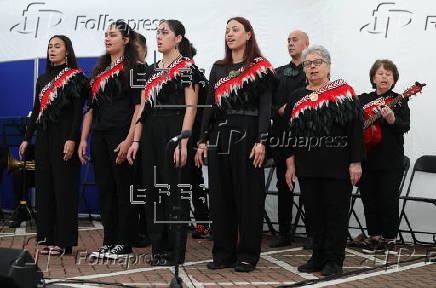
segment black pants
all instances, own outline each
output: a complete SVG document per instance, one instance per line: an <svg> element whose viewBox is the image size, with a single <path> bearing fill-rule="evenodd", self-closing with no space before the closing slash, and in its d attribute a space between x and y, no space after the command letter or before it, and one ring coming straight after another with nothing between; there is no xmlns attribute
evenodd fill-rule
<svg viewBox="0 0 436 288"><path fill-rule="evenodd" d="M136 240L140 241L148 237L145 205L135 204L133 208L135 211L135 219L137 224L135 236ZM135 191L139 191L136 189L143 189L144 187L142 180L142 162L141 151L138 151L135 161L134 166L134 183Z"/></svg>
<svg viewBox="0 0 436 288"><path fill-rule="evenodd" d="M218 124L211 134L208 153L209 161L210 211L214 243L213 250L213 260L217 263L230 263L235 261L248 262L254 265L258 262L261 249L261 240L264 206L264 169L253 167L253 159L248 159L256 140L258 117L231 115L223 125Z"/></svg>
<svg viewBox="0 0 436 288"><path fill-rule="evenodd" d="M272 149L272 153L276 167L276 173L277 181L276 185L278 192L278 212L279 234L285 236L289 236L291 229L292 218L293 198L293 190L289 189L289 187L286 182L285 175L287 169L285 155L282 147L276 147Z"/></svg>
<svg viewBox="0 0 436 288"><path fill-rule="evenodd" d="M135 225L132 225L134 217L134 211L130 203L130 185L133 185L133 169L126 160L121 165L114 163L118 154L113 151L127 136L127 131L98 132L94 130L91 141L91 150L94 167L96 185L99 192L99 200L101 212L102 223L104 227L104 237L103 244L112 245L121 244L126 245L130 245L135 231Z"/></svg>
<svg viewBox="0 0 436 288"><path fill-rule="evenodd" d="M36 165L35 178L36 196L37 222L37 241L44 241L49 245L57 245L61 247L77 246L78 234L78 198L80 182L80 162L76 152L69 161L63 161L63 152L65 143L67 138L65 129L57 129L60 127L54 125L49 127L44 131L39 129L35 150L35 157Z"/></svg>
<svg viewBox="0 0 436 288"><path fill-rule="evenodd" d="M194 209L193 214L196 221L209 221L208 194L209 189L204 189L204 181L202 173L202 167L199 168L194 165L193 164L192 171L192 205ZM208 225L203 223L199 223L202 225Z"/></svg>
<svg viewBox="0 0 436 288"><path fill-rule="evenodd" d="M299 177L299 182L303 200L306 210L310 212L309 223L313 240L313 252L312 259L318 265L323 265L328 262L335 262L342 267L345 256L345 251L348 223L348 217L352 187L349 179L344 180L340 179L303 177Z"/></svg>
<svg viewBox="0 0 436 288"><path fill-rule="evenodd" d="M380 170L378 171L364 170L363 176L359 186L362 199L364 206L364 211L368 232L370 236L378 236L380 235L388 239L395 239L397 235L399 226L399 188L403 174L403 169L394 169L392 170Z"/></svg>
<svg viewBox="0 0 436 288"><path fill-rule="evenodd" d="M189 216L190 199L186 199L192 196L192 185L189 189L186 185L191 185L191 175L193 160L191 145L188 145L188 157L187 165L182 168L176 168L173 161L174 145L166 146L169 140L180 133L183 121L184 113L180 112L162 111L154 113L147 117L143 126L141 145L142 153L143 185L147 189L146 198L147 227L152 246L152 252L155 257L163 257L171 261L175 261L175 253L176 245L180 245L179 262L184 262L186 249L187 231ZM175 202L179 194L183 197L180 210L174 207ZM174 216L180 212L178 220L186 222L175 226ZM175 241L175 233L176 229L180 229L180 241Z"/></svg>

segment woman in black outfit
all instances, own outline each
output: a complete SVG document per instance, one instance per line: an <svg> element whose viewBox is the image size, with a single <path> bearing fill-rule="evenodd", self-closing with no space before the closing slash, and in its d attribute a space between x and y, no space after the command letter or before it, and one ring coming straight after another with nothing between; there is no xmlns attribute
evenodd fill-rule
<svg viewBox="0 0 436 288"><path fill-rule="evenodd" d="M262 166L265 155L265 143L270 122L272 94L272 87L275 82L273 67L261 54L256 42L254 31L249 21L241 17L235 17L227 21L225 40L225 58L214 63L210 75L211 90L207 100L209 104L213 104L213 108L205 110L202 125L202 131L195 159L197 165L203 165L203 157L208 157L210 200L210 211L214 244L213 249L213 261L206 266L211 269L234 267L237 272L249 272L254 270L260 256L264 203L264 170Z"/></svg>
<svg viewBox="0 0 436 288"><path fill-rule="evenodd" d="M89 111L85 114L81 140L78 153L82 163L86 163L86 151L88 135L91 129L93 133L91 141L91 152L94 168L96 185L98 189L102 221L104 228L104 234L103 245L90 255L97 257L106 257L110 258L125 257L132 253L131 244L134 231L131 224L134 219L134 212L130 203L130 187L133 183L133 174L132 167L125 161L128 149L133 140L134 124L134 115L139 110L140 96L140 89L131 88L129 82L129 73L131 69L137 70L137 51L135 47L136 33L125 22L118 20L110 25L105 33L106 54L101 57L93 72L93 78L91 82L91 97L89 101Z"/></svg>
<svg viewBox="0 0 436 288"><path fill-rule="evenodd" d="M368 247L364 248L364 252L372 253L387 250L393 252L395 239L397 235L399 226L399 187L403 176L404 140L403 134L410 130L410 111L406 100L402 100L392 109L386 105L399 95L392 91L399 77L399 73L395 64L389 60L377 60L370 69L370 81L375 91L360 95L359 99L364 111L381 110L383 118L377 122L381 129L381 141L374 147L367 149L367 160L364 164L364 172L359 186L364 206L365 217L370 238Z"/></svg>
<svg viewBox="0 0 436 288"><path fill-rule="evenodd" d="M36 204L38 216L37 227L37 239L39 243L46 245L41 252L42 254L59 255L66 253L71 253L71 247L77 245L78 233L78 192L80 181L80 161L74 152L76 145L80 138L80 129L84 100L89 92L88 82L82 70L78 69L74 52L71 41L68 37L61 35L55 35L49 41L47 53L47 63L45 73L38 77L34 104L29 124L23 141L20 146L19 151L20 158L22 158L35 130L38 132L35 147L35 161L36 165L35 184L37 192Z"/></svg>
<svg viewBox="0 0 436 288"><path fill-rule="evenodd" d="M320 272L324 276L342 273L348 225L348 214L352 189L361 176L361 162L364 155L364 150L362 130L362 113L353 89L343 80L330 81L330 54L323 46L313 46L303 51L303 66L308 81L308 85L295 91L286 107L285 112L290 118L290 132L287 144L290 157L286 160L287 164L286 181L291 188L294 175L298 176L303 203L310 216L308 220L313 240L313 255L307 263L297 267L300 272Z"/></svg>
<svg viewBox="0 0 436 288"><path fill-rule="evenodd" d="M146 191L146 208L148 233L152 243L152 258L151 265L173 266L176 261L183 263L185 259L187 232L187 227L185 223L178 227L181 231L181 242L175 242L175 230L177 226L171 223L176 213L180 213L179 221L189 221L189 204L188 194L182 191L189 191L193 189L188 187L191 183L193 151L191 140L187 138L181 140L181 151L168 141L183 131L192 131L197 109L198 95L206 84L206 80L191 59L196 52L185 35L185 28L179 20L165 20L159 26L157 33L157 39L158 51L163 54L163 59L154 65L149 66L147 71L148 79L141 98L141 105L142 113L135 129L134 140L128 154L129 161L133 163L140 145L142 154L143 184ZM180 210L174 207L176 197L179 190L182 197ZM175 245L180 245L180 253L177 259L175 253Z"/></svg>

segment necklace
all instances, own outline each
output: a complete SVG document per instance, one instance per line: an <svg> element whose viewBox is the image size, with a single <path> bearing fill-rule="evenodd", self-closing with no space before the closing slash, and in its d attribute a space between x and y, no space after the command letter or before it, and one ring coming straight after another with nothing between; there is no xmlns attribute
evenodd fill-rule
<svg viewBox="0 0 436 288"><path fill-rule="evenodd" d="M168 68L170 66L176 61L182 57L182 56L180 53L176 58L171 61L168 65L165 65L163 58L162 61L162 68Z"/></svg>

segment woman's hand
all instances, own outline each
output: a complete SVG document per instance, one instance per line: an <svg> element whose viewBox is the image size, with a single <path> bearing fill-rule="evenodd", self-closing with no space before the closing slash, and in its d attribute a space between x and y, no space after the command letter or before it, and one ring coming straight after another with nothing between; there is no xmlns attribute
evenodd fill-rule
<svg viewBox="0 0 436 288"><path fill-rule="evenodd" d="M64 153L63 159L64 161L68 161L72 156L75 150L75 141L69 140L67 140L64 145L63 155Z"/></svg>
<svg viewBox="0 0 436 288"><path fill-rule="evenodd" d="M187 159L187 141L184 141L187 139L183 139L181 143L181 152L178 145L177 148L176 146L173 157L174 161L176 167L183 167L186 165Z"/></svg>
<svg viewBox="0 0 436 288"><path fill-rule="evenodd" d="M198 145L194 160L195 160L195 165L198 167L200 167L204 165L204 158L207 158L207 144L205 143L200 143Z"/></svg>
<svg viewBox="0 0 436 288"><path fill-rule="evenodd" d="M257 168L262 166L265 156L265 146L261 143L255 143L254 147L252 149L249 158L251 159L254 155L253 165Z"/></svg>
<svg viewBox="0 0 436 288"><path fill-rule="evenodd" d="M126 160L127 154L128 151L131 145L131 141L130 141L126 139L120 143L114 150L115 153L117 153L116 164L121 164Z"/></svg>
<svg viewBox="0 0 436 288"><path fill-rule="evenodd" d="M391 125L394 124L395 120L396 120L395 115L393 111L390 107L386 106L383 106L381 110L381 114L383 118L387 121L387 123Z"/></svg>
<svg viewBox="0 0 436 288"><path fill-rule="evenodd" d="M138 141L134 141L131 145L128 150L127 157L127 161L128 159L129 164L133 165L135 158L136 160L136 155L139 148L139 143Z"/></svg>
<svg viewBox="0 0 436 288"><path fill-rule="evenodd" d="M349 168L349 172L350 176L351 184L354 185L358 182L362 175L362 169L360 161L355 163L350 163Z"/></svg>
<svg viewBox="0 0 436 288"><path fill-rule="evenodd" d="M78 151L77 150L78 156L82 164L85 165L87 164L89 158L86 154L87 146L87 141L83 140L81 140L79 144Z"/></svg>
<svg viewBox="0 0 436 288"><path fill-rule="evenodd" d="M294 156L293 156L286 159L286 163L287 169L285 174L285 178L286 182L290 189L291 191L294 187L294 184L296 179L295 168Z"/></svg>
<svg viewBox="0 0 436 288"><path fill-rule="evenodd" d="M27 141L22 141L22 142L19 147L19 157L20 161L23 160L25 153L26 150L28 146L29 142Z"/></svg>

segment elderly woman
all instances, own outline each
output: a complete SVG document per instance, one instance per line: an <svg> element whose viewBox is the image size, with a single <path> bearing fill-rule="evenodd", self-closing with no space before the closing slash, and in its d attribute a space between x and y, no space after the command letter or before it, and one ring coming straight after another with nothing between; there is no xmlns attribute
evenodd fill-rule
<svg viewBox="0 0 436 288"><path fill-rule="evenodd" d="M298 267L299 272L321 272L325 276L342 273L342 267L345 256L345 250L350 198L353 186L359 179L362 173L361 162L364 155L364 150L362 130L362 113L353 89L343 80L330 81L330 71L331 59L328 51L323 46L313 46L303 51L303 66L308 81L308 85L295 91L286 107L285 114L290 116L289 127L288 151L286 181L291 188L293 177L298 176L303 201L308 217L309 224L313 238L313 255L307 263Z"/></svg>
<svg viewBox="0 0 436 288"><path fill-rule="evenodd" d="M370 69L370 81L375 91L368 94L363 94L358 97L365 112L381 110L382 119L375 123L381 128L381 139L379 143L367 151L367 159L365 163L363 176L359 186L364 206L364 212L370 238L368 247L364 248L363 252L380 252L386 250L393 252L394 241L398 233L399 204L399 188L403 174L404 142L403 136L410 128L410 111L406 101L401 101L391 109L387 105L399 95L392 91L399 77L399 73L395 64L389 60L377 60Z"/></svg>

